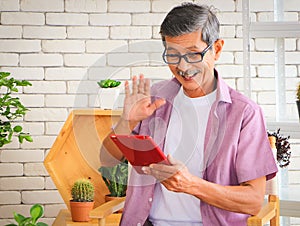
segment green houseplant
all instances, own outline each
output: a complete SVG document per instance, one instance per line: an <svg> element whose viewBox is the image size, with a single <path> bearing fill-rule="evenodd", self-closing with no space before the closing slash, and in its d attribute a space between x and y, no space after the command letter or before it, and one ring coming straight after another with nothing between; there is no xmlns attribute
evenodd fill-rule
<svg viewBox="0 0 300 226"><path fill-rule="evenodd" d="M300 121L300 82L299 82L297 87L296 98L297 98L296 102L298 110L299 119Z"/></svg>
<svg viewBox="0 0 300 226"><path fill-rule="evenodd" d="M279 166L279 167L283 168L288 166L290 162L291 153L290 149L290 145L289 140L290 136L284 136L284 135L280 133L280 128L273 132L267 131L268 136L273 136L277 139L276 140L275 144L277 153L276 152L277 162Z"/></svg>
<svg viewBox="0 0 300 226"><path fill-rule="evenodd" d="M75 221L81 222L85 222L90 220L89 216L89 212L93 209L94 203L94 185L89 179L81 178L77 180L76 180L73 185L71 189L72 200L70 200L70 204L72 220Z"/></svg>
<svg viewBox="0 0 300 226"><path fill-rule="evenodd" d="M120 88L121 82L116 80L110 79L105 79L107 80L102 80L98 82L97 83L100 88L99 97L100 103L100 107L103 109L112 109L116 108L116 104L115 103L120 93Z"/></svg>
<svg viewBox="0 0 300 226"><path fill-rule="evenodd" d="M119 163L119 164L112 167L105 167L103 166L99 168L99 170L106 185L109 190L110 194L109 196L114 197L124 197L126 194L128 175L128 164L127 159L126 161Z"/></svg>
<svg viewBox="0 0 300 226"><path fill-rule="evenodd" d="M111 88L118 87L121 83L120 81L109 79L105 79L107 80L102 80L98 82L97 82L100 87L103 88Z"/></svg>
<svg viewBox="0 0 300 226"><path fill-rule="evenodd" d="M30 217L25 217L22 215L15 212L14 213L14 217L15 221L19 224L9 224L5 226L48 226L48 225L42 222L37 222L39 218L41 218L42 217L44 212L43 208L40 204L36 204L32 206L30 210Z"/></svg>
<svg viewBox="0 0 300 226"><path fill-rule="evenodd" d="M22 131L24 129L19 125L13 125L14 121L24 116L28 110L21 102L19 98L14 94L19 92L18 87L31 86L32 84L26 80L17 80L10 76L10 72L0 72L0 87L1 91L0 96L0 116L1 114L0 122L0 147L4 146L12 141L12 136L15 135L18 137L18 141L21 143L25 140L32 143L32 139L29 134Z"/></svg>

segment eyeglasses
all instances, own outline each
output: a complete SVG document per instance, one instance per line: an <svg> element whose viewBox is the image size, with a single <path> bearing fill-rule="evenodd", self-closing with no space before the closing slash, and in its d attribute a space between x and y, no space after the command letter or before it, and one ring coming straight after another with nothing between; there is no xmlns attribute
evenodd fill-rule
<svg viewBox="0 0 300 226"><path fill-rule="evenodd" d="M212 44L210 44L201 52L193 52L187 53L183 55L177 54L171 54L167 52L167 49L165 49L162 56L165 63L170 64L179 64L182 58L184 58L187 63L197 63L202 61L207 51L211 48Z"/></svg>

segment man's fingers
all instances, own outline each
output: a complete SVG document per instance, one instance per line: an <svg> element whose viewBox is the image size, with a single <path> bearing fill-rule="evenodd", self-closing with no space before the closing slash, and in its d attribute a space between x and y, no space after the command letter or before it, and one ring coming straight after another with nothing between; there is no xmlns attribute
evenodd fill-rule
<svg viewBox="0 0 300 226"><path fill-rule="evenodd" d="M167 158L168 160L171 165L181 165L181 162L172 157L169 153L167 156Z"/></svg>
<svg viewBox="0 0 300 226"><path fill-rule="evenodd" d="M156 100L152 103L149 105L148 110L148 114L150 115L160 107L166 103L167 102L163 99L158 99Z"/></svg>
<svg viewBox="0 0 300 226"><path fill-rule="evenodd" d="M130 94L129 82L127 81L125 81L125 95L127 98Z"/></svg>
<svg viewBox="0 0 300 226"><path fill-rule="evenodd" d="M162 106L166 103L165 99L158 99L154 101L149 107L152 112L153 112Z"/></svg>
<svg viewBox="0 0 300 226"><path fill-rule="evenodd" d="M144 79L144 75L142 74L140 74L139 79L138 89L138 93L144 94L145 90L144 92L144 83L145 83Z"/></svg>
<svg viewBox="0 0 300 226"><path fill-rule="evenodd" d="M135 75L132 79L132 94L135 95L136 95L138 91L137 78Z"/></svg>
<svg viewBox="0 0 300 226"><path fill-rule="evenodd" d="M145 79L144 86L144 91L146 96L150 96L150 80L149 79Z"/></svg>

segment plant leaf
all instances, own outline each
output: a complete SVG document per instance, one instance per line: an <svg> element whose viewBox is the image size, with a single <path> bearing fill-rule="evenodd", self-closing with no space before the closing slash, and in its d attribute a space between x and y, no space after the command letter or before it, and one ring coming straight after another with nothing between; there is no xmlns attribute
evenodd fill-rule
<svg viewBox="0 0 300 226"><path fill-rule="evenodd" d="M22 215L15 212L12 214L14 214L14 218L19 225L23 220L24 222L25 217Z"/></svg>
<svg viewBox="0 0 300 226"><path fill-rule="evenodd" d="M39 217L40 218L43 214L43 207L40 205L38 204L36 204L32 206L30 210L30 214L32 218L33 223L35 223Z"/></svg>
<svg viewBox="0 0 300 226"><path fill-rule="evenodd" d="M21 128L23 127L18 125L14 127L13 130L13 131L19 133L17 132L21 132L23 128Z"/></svg>
<svg viewBox="0 0 300 226"><path fill-rule="evenodd" d="M24 137L26 141L31 142L33 142L33 140L31 136L29 135L25 135Z"/></svg>
<svg viewBox="0 0 300 226"><path fill-rule="evenodd" d="M48 226L46 223L40 222L35 225L37 226Z"/></svg>
<svg viewBox="0 0 300 226"><path fill-rule="evenodd" d="M31 218L29 217L26 218L25 217L19 225L22 226L27 226L28 224L29 222L30 224Z"/></svg>

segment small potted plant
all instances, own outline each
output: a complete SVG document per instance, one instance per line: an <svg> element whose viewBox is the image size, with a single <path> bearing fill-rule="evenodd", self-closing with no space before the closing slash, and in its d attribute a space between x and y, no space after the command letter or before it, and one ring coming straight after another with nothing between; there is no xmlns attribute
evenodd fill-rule
<svg viewBox="0 0 300 226"><path fill-rule="evenodd" d="M99 85L100 89L100 107L103 109L112 109L116 108L116 104L115 103L120 93L120 91L119 87L121 83L121 82L116 80L110 79L105 79L107 80L102 80L96 83Z"/></svg>
<svg viewBox="0 0 300 226"><path fill-rule="evenodd" d="M90 180L83 178L76 180L73 185L71 190L72 200L70 200L70 204L72 220L78 222L86 222L90 220L89 216L89 212L93 209L94 205L94 186L93 184Z"/></svg>
<svg viewBox="0 0 300 226"><path fill-rule="evenodd" d="M128 177L128 163L126 159L124 162L119 163L119 164L112 167L105 167L103 166L99 168L99 170L106 185L109 190L110 194L106 196L106 201L109 201L116 198L126 196L127 183Z"/></svg>
<svg viewBox="0 0 300 226"><path fill-rule="evenodd" d="M48 226L48 225L42 222L37 222L39 218L41 218L42 217L44 212L43 207L39 204L35 204L31 207L30 212L30 217L26 217L22 215L15 212L14 213L14 217L15 221L19 224L8 224L4 226Z"/></svg>
<svg viewBox="0 0 300 226"><path fill-rule="evenodd" d="M300 119L300 81L298 84L296 96L297 99L296 102L298 109L299 121Z"/></svg>

